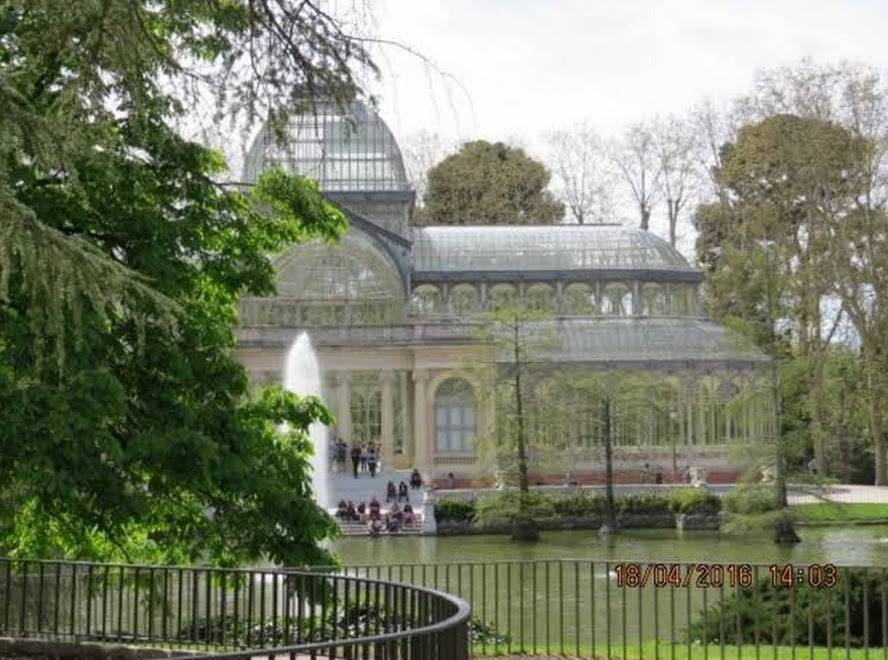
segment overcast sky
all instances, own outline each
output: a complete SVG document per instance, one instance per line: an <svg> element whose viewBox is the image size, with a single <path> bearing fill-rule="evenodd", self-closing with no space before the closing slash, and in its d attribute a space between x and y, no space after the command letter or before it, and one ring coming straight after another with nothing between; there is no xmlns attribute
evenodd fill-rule
<svg viewBox="0 0 888 660"><path fill-rule="evenodd" d="M378 35L405 43L429 57L440 69L453 76L456 83L429 70L419 59L387 48L381 55L384 78L381 90L383 116L399 137L423 129L457 138L519 138L530 147L549 129L585 119L605 133L614 133L628 122L656 113L681 112L706 96L729 97L749 89L756 69L794 63L806 55L820 62L849 59L888 69L888 3L883 0L689 0L662 1L620 0L380 0L375 9Z"/></svg>

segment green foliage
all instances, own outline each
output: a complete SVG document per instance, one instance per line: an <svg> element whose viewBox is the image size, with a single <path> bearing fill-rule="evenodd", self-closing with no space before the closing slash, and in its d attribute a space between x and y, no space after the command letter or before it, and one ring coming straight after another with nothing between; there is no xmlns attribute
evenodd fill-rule
<svg viewBox="0 0 888 660"><path fill-rule="evenodd" d="M480 140L465 143L459 152L448 157L430 169L424 203L423 220L431 224L513 224L556 223L564 216L564 206L546 189L551 175L543 164L527 156L523 150L500 143L491 143Z"/></svg>
<svg viewBox="0 0 888 660"><path fill-rule="evenodd" d="M747 515L764 513L776 510L776 505L773 486L762 484L741 484L721 498L724 510L730 513Z"/></svg>
<svg viewBox="0 0 888 660"><path fill-rule="evenodd" d="M704 623L701 611L688 630L693 640L718 640L723 632L725 644L794 644L804 647L809 644L809 631L813 634L810 643L816 646L825 646L830 642L835 649L847 646L857 648L867 645L871 648L881 648L883 644L881 623L882 595L888 586L882 571L865 571L858 569L841 569L836 587L817 589L805 586L796 586L792 588L771 588L771 577L763 578L752 588L735 590L727 594L724 603L711 604ZM846 622L850 625L847 634L845 627ZM811 620L816 624L809 626Z"/></svg>
<svg viewBox="0 0 888 660"><path fill-rule="evenodd" d="M484 496L476 504L476 519L482 527L492 526L519 521L527 518L538 521L552 518L555 514L552 498L546 494L535 491L523 494L518 491L506 490L495 494Z"/></svg>
<svg viewBox="0 0 888 660"><path fill-rule="evenodd" d="M262 558L291 565L326 563L333 558L318 543L336 532L335 522L311 500L308 426L333 420L319 400L269 388L252 395L246 373L233 357L238 300L243 294L266 295L274 291L274 272L269 256L300 240L338 238L347 227L343 214L322 199L314 183L276 170L266 172L248 193L225 182L225 165L220 154L182 137L176 127L186 106L180 83L202 65L233 74L213 81L211 95L222 112L252 112L265 99L277 103L305 99L307 75L337 101L358 93L348 68L347 39L328 19L307 6L288 8L282 3L167 3L162 13L150 2L59 3L31 0L4 4L0 52L0 294L0 554L150 562L235 564ZM248 75L229 96L217 97L251 58L272 77ZM321 47L326 57L294 62L284 40L299 39L301 58ZM331 31L310 32L325 24Z"/></svg>
<svg viewBox="0 0 888 660"><path fill-rule="evenodd" d="M669 496L669 504L671 512L684 514L695 513L716 513L721 509L722 503L720 498L712 493L703 488L688 487L676 489L671 492Z"/></svg>
<svg viewBox="0 0 888 660"><path fill-rule="evenodd" d="M435 504L435 516L436 522L470 522L474 521L476 513L476 500L465 500L454 498L443 498Z"/></svg>
<svg viewBox="0 0 888 660"><path fill-rule="evenodd" d="M616 498L616 506L617 512L627 514L646 514L650 515L667 514L671 512L671 502L669 497L665 495L657 493L649 493L645 494L633 495Z"/></svg>
<svg viewBox="0 0 888 660"><path fill-rule="evenodd" d="M510 643L511 637L507 634L500 632L493 626L484 622L482 619L472 616L469 622L468 629L468 636L471 644L480 645L506 645Z"/></svg>
<svg viewBox="0 0 888 660"><path fill-rule="evenodd" d="M583 517L604 515L606 504L605 499L599 496L586 493L553 498L553 508L556 514L561 517Z"/></svg>

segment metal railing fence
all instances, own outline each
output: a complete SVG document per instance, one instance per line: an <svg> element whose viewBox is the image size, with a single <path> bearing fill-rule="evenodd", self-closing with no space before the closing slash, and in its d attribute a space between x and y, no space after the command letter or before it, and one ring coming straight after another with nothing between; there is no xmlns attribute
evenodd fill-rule
<svg viewBox="0 0 888 660"><path fill-rule="evenodd" d="M106 642L150 645L211 653L210 657L249 658L262 655L294 657L460 660L468 657L469 606L462 600L430 588L361 576L315 571L146 566L63 561L0 559L0 636L79 642Z"/></svg>
<svg viewBox="0 0 888 660"><path fill-rule="evenodd" d="M523 654L558 655L586 658L649 658L653 660L749 658L834 658L888 660L888 568L821 565L696 563L632 561L564 560L469 562L391 566L350 566L340 569L343 575L363 576L427 586L460 596L471 604L474 615L469 633L475 655Z"/></svg>

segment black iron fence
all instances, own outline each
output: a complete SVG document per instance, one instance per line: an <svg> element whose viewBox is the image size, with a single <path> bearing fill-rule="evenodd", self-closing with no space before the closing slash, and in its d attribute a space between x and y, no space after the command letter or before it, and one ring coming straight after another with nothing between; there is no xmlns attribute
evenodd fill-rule
<svg viewBox="0 0 888 660"><path fill-rule="evenodd" d="M341 570L341 575L364 576L430 587L457 595L471 603L474 616L470 630L475 655L519 654L558 655L587 658L713 659L738 658L834 658L888 660L888 568L821 565L621 562L578 560L540 560L379 566L350 566Z"/></svg>
<svg viewBox="0 0 888 660"><path fill-rule="evenodd" d="M365 576L291 570L253 570L144 566L77 562L0 559L0 635L7 637L152 645L209 653L214 657L248 658L260 655L302 657L444 660L468 658L468 628L470 609L465 601L431 588Z"/></svg>

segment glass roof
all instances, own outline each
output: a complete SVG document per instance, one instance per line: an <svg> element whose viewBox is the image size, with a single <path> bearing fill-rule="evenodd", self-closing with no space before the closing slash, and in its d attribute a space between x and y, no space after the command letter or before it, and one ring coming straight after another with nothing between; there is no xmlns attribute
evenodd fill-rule
<svg viewBox="0 0 888 660"><path fill-rule="evenodd" d="M663 240L651 233L623 225L549 225L511 226L430 226L413 228L413 269L420 272L564 270L617 269L648 269L693 270L681 254Z"/></svg>
<svg viewBox="0 0 888 660"><path fill-rule="evenodd" d="M275 266L278 273L277 297L293 299L324 301L363 301L370 302L382 299L401 300L404 296L404 287L396 268L387 257L360 232L351 231L337 243L330 244L320 241L313 241L295 246L275 259Z"/></svg>
<svg viewBox="0 0 888 660"><path fill-rule="evenodd" d="M556 321L540 322L538 330L540 341L538 360L555 362L650 361L738 360L767 361L765 356L740 338L728 333L725 328L714 322L702 319L678 318L598 318L594 319L568 319ZM509 362L510 356L502 355L501 360Z"/></svg>
<svg viewBox="0 0 888 660"><path fill-rule="evenodd" d="M255 181L264 169L275 166L318 180L322 192L368 191L373 192L410 190L400 150L390 130L376 112L361 102L355 102L346 114L327 104L318 105L314 114L297 115L291 118L286 143L278 146L265 127L259 132L247 156L244 175L246 181Z"/></svg>

